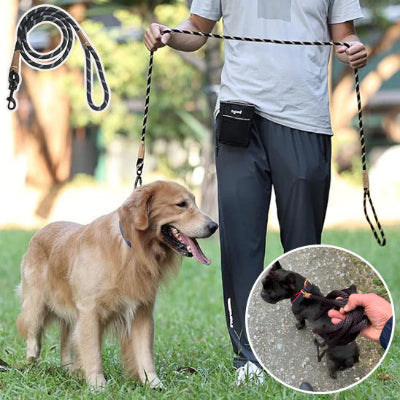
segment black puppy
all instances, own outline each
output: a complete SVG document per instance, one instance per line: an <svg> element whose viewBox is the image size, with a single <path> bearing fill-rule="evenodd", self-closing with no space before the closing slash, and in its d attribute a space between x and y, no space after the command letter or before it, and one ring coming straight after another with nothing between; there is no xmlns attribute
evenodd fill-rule
<svg viewBox="0 0 400 400"><path fill-rule="evenodd" d="M313 330L323 331L325 328L333 326L331 321L326 312L320 314L321 305L319 301L309 298L309 293L318 296L323 297L323 295L318 287L296 272L284 270L281 266L278 260L273 265L267 275L263 278L262 283L263 288L261 292L262 299L268 303L275 304L279 301L290 298L292 303L292 311L297 321L296 325L297 329L302 329L305 325L305 320L308 320L312 325ZM330 375L333 379L337 379L336 371L346 369L352 367L359 359L359 350L355 341L345 345L339 345L329 346L320 355L319 348L326 346L326 343L315 340L318 354L318 360L319 362L326 353L327 357L327 363Z"/></svg>

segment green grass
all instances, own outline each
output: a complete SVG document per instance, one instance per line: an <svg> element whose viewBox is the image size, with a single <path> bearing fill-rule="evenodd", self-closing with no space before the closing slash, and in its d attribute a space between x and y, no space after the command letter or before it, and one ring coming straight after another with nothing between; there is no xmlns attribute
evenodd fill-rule
<svg viewBox="0 0 400 400"><path fill-rule="evenodd" d="M41 363L37 366L21 371L14 369L0 374L0 399L125 399L129 398L180 399L307 399L312 398L345 400L386 399L397 399L400 391L399 378L400 348L398 327L388 356L374 374L354 388L335 395L306 395L292 390L268 378L263 386L239 388L234 387L235 374L231 367L232 355L229 340L225 328L222 298L218 243L211 239L203 242L204 251L215 260L210 267L205 267L190 259L185 259L178 278L171 281L160 290L155 312L156 326L155 353L157 371L165 386L165 391L155 392L124 376L121 369L118 344L109 337L105 342L103 348L104 369L108 385L104 393L92 394L84 381L70 377L59 365L59 348L58 331L55 326L45 334ZM19 265L22 255L33 232L13 231L0 231L0 358L11 365L18 364L24 358L25 344L16 332L15 321L19 311L19 304L13 290L19 279ZM398 312L400 296L400 233L398 227L387 231L388 245L384 248L379 248L369 231L327 231L322 239L324 243L351 249L371 263L381 274L389 286ZM282 253L278 234L270 233L267 242L267 264ZM183 367L193 367L197 373L175 372Z"/></svg>

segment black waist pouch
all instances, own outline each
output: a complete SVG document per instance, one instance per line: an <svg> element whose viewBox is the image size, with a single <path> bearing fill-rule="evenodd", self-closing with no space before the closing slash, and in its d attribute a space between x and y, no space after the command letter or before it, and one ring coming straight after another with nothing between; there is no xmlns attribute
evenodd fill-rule
<svg viewBox="0 0 400 400"><path fill-rule="evenodd" d="M229 101L224 102L220 102L220 120L218 136L218 141L221 143L233 146L243 147L247 147L249 144L251 131L251 127L254 114L255 106L249 103Z"/></svg>

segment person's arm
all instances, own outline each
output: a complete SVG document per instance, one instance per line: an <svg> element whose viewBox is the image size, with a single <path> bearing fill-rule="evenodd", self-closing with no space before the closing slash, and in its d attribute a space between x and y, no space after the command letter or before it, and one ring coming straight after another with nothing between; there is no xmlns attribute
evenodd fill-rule
<svg viewBox="0 0 400 400"><path fill-rule="evenodd" d="M148 50L154 51L161 47L167 45L177 50L190 52L197 50L204 45L207 40L206 37L184 34L175 33L171 34L162 34L163 29L164 30L168 28L162 24L152 23L145 33L145 44ZM180 24L177 28L180 29L210 33L216 24L216 21L211 20L192 14L189 19Z"/></svg>
<svg viewBox="0 0 400 400"><path fill-rule="evenodd" d="M360 68L365 66L367 62L367 50L364 44L360 40L356 34L353 21L346 21L346 22L334 24L330 24L329 27L332 41L349 43L350 47L342 46L336 46L335 50L337 58L341 61L348 64L353 68Z"/></svg>

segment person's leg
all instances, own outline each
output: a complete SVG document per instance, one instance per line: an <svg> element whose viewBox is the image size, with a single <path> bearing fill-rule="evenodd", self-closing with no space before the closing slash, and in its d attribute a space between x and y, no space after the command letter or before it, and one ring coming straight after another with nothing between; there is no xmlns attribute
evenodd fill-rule
<svg viewBox="0 0 400 400"><path fill-rule="evenodd" d="M263 269L267 219L271 190L268 162L260 137L259 129L261 117L254 118L250 143L247 148L230 146L218 143L218 119L217 123L217 138L216 161L218 184L219 224L221 247L221 262L224 302L227 324L234 351L236 355L234 362L236 368L243 366L248 360L257 363L249 345L245 328L245 311L248 297L253 284Z"/></svg>
<svg viewBox="0 0 400 400"><path fill-rule="evenodd" d="M280 225L281 241L285 252L301 246L321 243L321 236L326 213L329 193L331 164L331 137L327 135L306 132L286 127L267 121L273 127L268 138L268 155L270 160L272 181L275 189L278 215Z"/></svg>

